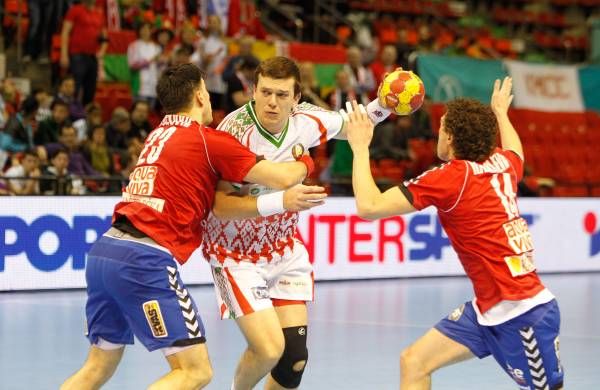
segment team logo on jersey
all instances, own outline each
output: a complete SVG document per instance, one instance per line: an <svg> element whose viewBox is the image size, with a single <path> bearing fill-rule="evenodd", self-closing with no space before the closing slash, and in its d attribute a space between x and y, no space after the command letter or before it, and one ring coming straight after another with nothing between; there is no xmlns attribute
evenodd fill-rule
<svg viewBox="0 0 600 390"><path fill-rule="evenodd" d="M515 277L523 275L533 271L536 269L533 259L532 251L521 255L509 256L504 258L507 265L510 271L512 276Z"/></svg>
<svg viewBox="0 0 600 390"><path fill-rule="evenodd" d="M292 148L292 156L297 160L301 158L304 154L305 150L304 146L302 144L298 143L299 144L295 144Z"/></svg>
<svg viewBox="0 0 600 390"><path fill-rule="evenodd" d="M267 287L265 286L258 286L260 287L255 287L251 288L251 290L256 300L257 299L270 299L270 295Z"/></svg>
<svg viewBox="0 0 600 390"><path fill-rule="evenodd" d="M465 306L463 303L462 305L454 310L448 317L448 319L455 322L459 320L464 312Z"/></svg>
<svg viewBox="0 0 600 390"><path fill-rule="evenodd" d="M511 365L507 363L507 367L506 369L508 373L513 379L520 387L520 390L521 389L526 388L524 389L529 389L528 385L525 387L521 387L522 386L526 384L526 380L525 379L523 370L516 368L511 367Z"/></svg>
<svg viewBox="0 0 600 390"><path fill-rule="evenodd" d="M163 318L159 304L157 300L148 301L143 304L143 309L147 320L154 337L157 338L163 338L168 336L168 334Z"/></svg>
<svg viewBox="0 0 600 390"><path fill-rule="evenodd" d="M588 212L584 218L584 227L585 231L589 234L591 238L590 249L590 256L594 256L600 252L600 229L597 229L597 220L595 212Z"/></svg>

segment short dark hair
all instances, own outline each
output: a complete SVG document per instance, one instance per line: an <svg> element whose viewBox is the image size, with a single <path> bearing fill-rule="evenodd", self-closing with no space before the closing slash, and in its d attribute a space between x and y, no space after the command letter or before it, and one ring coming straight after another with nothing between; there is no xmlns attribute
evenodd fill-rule
<svg viewBox="0 0 600 390"><path fill-rule="evenodd" d="M149 107L150 109L150 104L148 101L141 99L137 99L139 100L135 100L132 105L129 113L134 112L138 105L143 104Z"/></svg>
<svg viewBox="0 0 600 390"><path fill-rule="evenodd" d="M71 122L65 122L61 127L60 125L59 132L59 136L65 135L64 134L65 129L69 129L70 128L74 129L76 134L77 134L77 130L74 127Z"/></svg>
<svg viewBox="0 0 600 390"><path fill-rule="evenodd" d="M69 105L62 99L58 98L54 98L51 104L50 109L53 110L57 106L63 106L68 109L69 107Z"/></svg>
<svg viewBox="0 0 600 390"><path fill-rule="evenodd" d="M496 146L498 131L498 126L496 118L490 107L474 99L466 98L458 98L448 103L444 123L445 131L453 137L452 144L455 157L461 159L478 162L486 160L491 154Z"/></svg>
<svg viewBox="0 0 600 390"><path fill-rule="evenodd" d="M286 57L281 56L277 56L268 59L261 62L256 69L254 77L254 85L258 85L258 81L259 75L275 79L286 79L291 77L295 79L294 88L294 95L300 94L301 90L301 78L298 66L294 61Z"/></svg>
<svg viewBox="0 0 600 390"><path fill-rule="evenodd" d="M54 151L50 157L51 161L52 160L57 156L62 153L67 154L65 155L69 156L69 153L67 149L63 147L59 147Z"/></svg>
<svg viewBox="0 0 600 390"><path fill-rule="evenodd" d="M248 55L240 57L238 65L240 70L254 70L258 67L259 63L259 62L255 57Z"/></svg>
<svg viewBox="0 0 600 390"><path fill-rule="evenodd" d="M39 156L36 149L34 148L29 148L25 150L24 153L23 157L28 156L26 155L33 156L36 158L39 158Z"/></svg>
<svg viewBox="0 0 600 390"><path fill-rule="evenodd" d="M159 80L157 86L157 95L161 105L166 114L171 114L186 110L191 107L193 95L200 86L203 81L204 77L203 73L198 66L188 63L169 67L164 71Z"/></svg>

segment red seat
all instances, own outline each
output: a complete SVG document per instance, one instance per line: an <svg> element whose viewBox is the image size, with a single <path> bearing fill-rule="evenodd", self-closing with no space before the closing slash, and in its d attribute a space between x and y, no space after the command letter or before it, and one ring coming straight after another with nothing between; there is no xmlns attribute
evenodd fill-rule
<svg viewBox="0 0 600 390"><path fill-rule="evenodd" d="M585 197L589 195L588 187L583 185L573 186L566 186L556 185L553 190L553 195L560 197Z"/></svg>

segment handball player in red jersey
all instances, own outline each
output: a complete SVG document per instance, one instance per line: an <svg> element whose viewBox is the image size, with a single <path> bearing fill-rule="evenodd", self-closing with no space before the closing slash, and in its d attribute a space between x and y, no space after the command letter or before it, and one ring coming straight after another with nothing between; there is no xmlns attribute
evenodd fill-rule
<svg viewBox="0 0 600 390"><path fill-rule="evenodd" d="M400 361L402 390L431 389L431 373L442 367L475 357L482 358L491 355L521 389L540 390L554 390L563 388L563 372L559 357L560 312L553 294L544 287L537 274L533 257L533 245L526 221L520 216L516 198L517 183L522 179L524 158L521 142L507 115L512 99L512 80L508 77L495 82L490 107L472 99L457 99L448 103L446 114L442 117L436 154L446 163L383 193L375 185L370 170L368 149L374 127L365 114L354 107L348 126L348 139L353 151L353 185L359 217L375 219L421 210L429 206L436 207L440 221L474 288L475 297L455 310L402 352ZM502 147L495 147L499 131Z"/></svg>
<svg viewBox="0 0 600 390"><path fill-rule="evenodd" d="M132 344L134 334L149 351L161 349L171 367L171 371L151 385L149 389L199 389L210 383L212 372L205 343L204 328L195 304L177 271L177 263L184 264L200 243L202 221L212 207L217 181L222 180L237 182L250 182L281 189L300 183L312 169L312 162L308 156L300 156L298 161L275 163L265 160L251 152L230 135L203 126L212 121L210 100L200 69L191 63L168 68L158 81L157 94L166 114L159 126L149 134L121 201L115 207L112 226L92 247L88 256L86 271L88 300L86 305L87 335L91 344L88 357L81 369L65 381L61 389L96 389L106 382L116 370L126 344Z"/></svg>

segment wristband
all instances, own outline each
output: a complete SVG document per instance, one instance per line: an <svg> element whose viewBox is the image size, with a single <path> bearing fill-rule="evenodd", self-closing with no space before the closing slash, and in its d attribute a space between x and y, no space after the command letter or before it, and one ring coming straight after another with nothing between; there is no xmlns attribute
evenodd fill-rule
<svg viewBox="0 0 600 390"><path fill-rule="evenodd" d="M375 99L369 103L366 107L367 114L368 116L374 124L378 124L387 118L391 114L392 110L387 108L382 107L379 103L378 99Z"/></svg>
<svg viewBox="0 0 600 390"><path fill-rule="evenodd" d="M284 191L279 191L257 196L257 210L261 216L265 217L285 212L284 203Z"/></svg>
<svg viewBox="0 0 600 390"><path fill-rule="evenodd" d="M310 156L305 154L298 158L297 157L297 161L304 163L306 167L307 171L306 177L308 177L314 170L314 163L311 157Z"/></svg>

